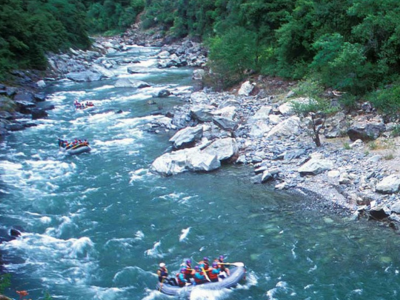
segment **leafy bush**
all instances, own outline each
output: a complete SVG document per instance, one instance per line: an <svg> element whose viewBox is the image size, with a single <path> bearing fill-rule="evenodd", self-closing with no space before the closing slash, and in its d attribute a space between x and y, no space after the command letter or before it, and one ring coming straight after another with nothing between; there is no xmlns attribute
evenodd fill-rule
<svg viewBox="0 0 400 300"><path fill-rule="evenodd" d="M394 83L393 85L385 89L375 91L369 94L368 98L371 103L378 109L387 114L392 115L397 115L400 111L400 85Z"/></svg>
<svg viewBox="0 0 400 300"><path fill-rule="evenodd" d="M210 49L209 60L210 58L209 65L215 74L219 74L224 81L223 84L226 87L243 79L245 75L245 70L255 68L256 54L256 45L255 34L246 30L244 27L234 27L225 34L224 35L215 37L208 40L208 44ZM242 37L239 40L238 37Z"/></svg>
<svg viewBox="0 0 400 300"><path fill-rule="evenodd" d="M306 115L311 112L321 112L328 115L337 112L337 108L331 106L329 100L322 97L323 91L324 91L323 87L318 80L312 79L305 79L307 80L300 81L294 91L296 95L305 97L309 98L308 103L298 102L292 102L292 107L295 113L299 115Z"/></svg>
<svg viewBox="0 0 400 300"><path fill-rule="evenodd" d="M345 107L346 108L350 109L354 109L356 106L357 101L357 97L349 93L344 93L339 99L339 103Z"/></svg>
<svg viewBox="0 0 400 300"><path fill-rule="evenodd" d="M396 124L393 129L391 133L391 137L396 137L400 136L400 125L398 124Z"/></svg>

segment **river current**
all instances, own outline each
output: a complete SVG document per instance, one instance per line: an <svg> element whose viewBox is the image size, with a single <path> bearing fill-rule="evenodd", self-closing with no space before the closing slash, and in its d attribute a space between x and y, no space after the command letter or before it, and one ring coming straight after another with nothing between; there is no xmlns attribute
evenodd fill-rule
<svg viewBox="0 0 400 300"><path fill-rule="evenodd" d="M91 83L56 82L47 88L49 102L55 105L48 118L36 121L37 126L10 135L0 146L0 184L1 228L8 231L12 226L21 229L22 235L14 240L0 244L5 269L12 274L12 285L4 292L9 297L18 298L17 290L27 290L31 299L41 299L47 291L53 299L76 300L99 299L103 300L170 299L155 289L157 278L155 273L160 262L164 261L172 274L176 273L184 259L189 258L196 262L206 256L213 258L224 254L227 262L244 262L247 268L247 278L233 290L191 293L190 299L341 299L398 299L400 291L400 240L395 233L372 222L350 220L344 217L307 208L307 198L277 191L268 185L255 185L250 182L252 167L227 165L212 173L185 173L170 177L162 177L148 170L154 159L170 149L169 139L174 132L154 132L148 124L173 106L183 102L178 97L152 98L160 89L169 89L176 94L190 90L192 69L186 68L162 70L156 68L156 48L133 47L122 56L138 59L142 62L135 65L139 73L127 74L126 65L119 66L117 78ZM89 139L92 152L70 157L58 149L58 137L66 139ZM130 77L148 82L152 87L138 90L114 87L115 80L122 77ZM90 110L74 110L74 100L94 102L95 107ZM121 56L116 55L108 59L120 60Z"/></svg>

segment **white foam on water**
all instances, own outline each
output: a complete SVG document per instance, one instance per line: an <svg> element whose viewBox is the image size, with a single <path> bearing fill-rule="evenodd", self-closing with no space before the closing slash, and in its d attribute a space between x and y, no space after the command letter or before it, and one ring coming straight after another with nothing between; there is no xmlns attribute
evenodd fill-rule
<svg viewBox="0 0 400 300"><path fill-rule="evenodd" d="M209 290L201 288L201 286L200 286L193 288L189 298L191 300L217 300L227 299L233 291L233 290L228 289L218 290Z"/></svg>
<svg viewBox="0 0 400 300"><path fill-rule="evenodd" d="M136 266L127 266L117 272L114 276L112 280L114 284L112 285L119 287L131 287L134 283L135 287L143 285L144 286L151 276L151 279L156 279L157 275L153 272L144 271L144 270Z"/></svg>
<svg viewBox="0 0 400 300"><path fill-rule="evenodd" d="M16 153L12 156L17 157L21 158L26 157L25 153L21 152L17 152L19 153Z"/></svg>
<svg viewBox="0 0 400 300"><path fill-rule="evenodd" d="M138 230L135 234L135 240L143 240L144 236L145 236L143 232L139 230L139 232Z"/></svg>
<svg viewBox="0 0 400 300"><path fill-rule="evenodd" d="M114 103L123 102L129 102L133 100L146 100L147 98L151 98L152 96L151 92L152 88L144 88L146 89L141 89L141 93L138 93L132 94L128 96L123 96L116 98L112 98L112 102Z"/></svg>
<svg viewBox="0 0 400 300"><path fill-rule="evenodd" d="M191 227L187 227L189 228L183 229L181 230L182 234L180 235L179 240L180 242L184 241L187 237L190 231Z"/></svg>
<svg viewBox="0 0 400 300"><path fill-rule="evenodd" d="M179 200L183 199L187 200L187 197L189 196L184 197L185 194L183 193L176 193L174 192L172 193L160 196L158 198L163 200L172 201L177 201L182 202Z"/></svg>
<svg viewBox="0 0 400 300"><path fill-rule="evenodd" d="M70 253L69 257L74 258L82 257L86 257L94 247L94 244L89 237L82 237L78 239L71 239L71 244L70 246L72 251Z"/></svg>
<svg viewBox="0 0 400 300"><path fill-rule="evenodd" d="M171 124L171 119L163 116L147 116L143 117L123 119L118 120L118 122L110 127L113 129L120 129L118 128L124 129L137 127L140 125L146 124L146 125L152 122L163 123L165 123L166 119L168 120L168 124Z"/></svg>
<svg viewBox="0 0 400 300"><path fill-rule="evenodd" d="M12 163L8 161L0 161L0 169L2 172L2 180L9 186L14 188L23 193L23 200L33 200L37 197L43 198L43 195L56 192L59 188L59 180L63 180L73 172L76 166L72 163L60 162L52 159L46 160L26 160L24 164L16 163Z"/></svg>
<svg viewBox="0 0 400 300"><path fill-rule="evenodd" d="M71 124L76 125L86 126L89 124L87 123L99 125L103 123L109 123L115 119L120 117L120 114L116 114L115 112L111 111L108 112L90 115L86 115L82 116L70 121Z"/></svg>
<svg viewBox="0 0 400 300"><path fill-rule="evenodd" d="M92 259L98 254L95 252L93 242L87 237L64 240L41 234L22 233L22 235L16 239L0 245L1 250L19 254L17 255L26 261L23 263L15 264L11 263L6 265L7 269L12 270L27 269L32 270L32 276L39 278L43 281L54 284L61 283L69 285L73 282L83 284L87 284L88 276L98 267L96 261ZM58 274L61 276L54 276Z"/></svg>
<svg viewBox="0 0 400 300"><path fill-rule="evenodd" d="M295 296L296 294L289 286L287 282L283 281L279 281L274 288L267 291L266 294L269 300L278 299L273 297L278 293L281 293L292 296Z"/></svg>
<svg viewBox="0 0 400 300"><path fill-rule="evenodd" d="M129 172L130 177L129 184L131 184L134 182L142 182L148 179L146 178L149 177L149 175L151 175L150 171L148 169L144 169L142 168L137 170Z"/></svg>
<svg viewBox="0 0 400 300"><path fill-rule="evenodd" d="M14 163L9 161L0 161L0 168L4 173L8 173L11 174L16 171L22 169L22 164L18 163Z"/></svg>
<svg viewBox="0 0 400 300"><path fill-rule="evenodd" d="M114 300L121 299L121 297L124 293L127 290L123 288L117 288L113 287L109 288L90 286L92 287L90 288L94 293L94 298L92 299L101 300Z"/></svg>
<svg viewBox="0 0 400 300"><path fill-rule="evenodd" d="M317 265L315 265L309 269L308 272L308 273L315 272L313 271L317 270L318 266L317 268Z"/></svg>
<svg viewBox="0 0 400 300"><path fill-rule="evenodd" d="M70 217L65 216L61 216L58 220L60 223L57 228L47 228L46 230L46 234L54 236L59 237L63 235L63 233L67 232L70 228L76 228L76 226Z"/></svg>
<svg viewBox="0 0 400 300"><path fill-rule="evenodd" d="M305 290L309 289L314 287L314 284L309 284L305 286L304 289Z"/></svg>
<svg viewBox="0 0 400 300"><path fill-rule="evenodd" d="M132 138L125 138L123 139L117 139L105 141L101 141L97 140L95 141L95 145L101 147L107 148L114 147L125 146L129 145L134 144L135 140Z"/></svg>
<svg viewBox="0 0 400 300"><path fill-rule="evenodd" d="M362 295L363 293L363 289L354 289L356 290L352 290L350 294L355 295Z"/></svg>
<svg viewBox="0 0 400 300"><path fill-rule="evenodd" d="M296 259L297 257L295 250L296 248L297 240L296 243L294 243L292 248L291 251L293 258Z"/></svg>
<svg viewBox="0 0 400 300"><path fill-rule="evenodd" d="M80 193L84 194L89 194L97 191L101 189L99 188L88 188L86 189Z"/></svg>
<svg viewBox="0 0 400 300"><path fill-rule="evenodd" d="M112 239L107 241L105 245L103 246L106 247L106 248L112 245L116 246L115 245L115 244L119 247L130 248L134 242L136 240L133 238L114 238Z"/></svg>
<svg viewBox="0 0 400 300"><path fill-rule="evenodd" d="M46 224L47 224L51 223L51 218L46 216L44 216L40 218L41 223Z"/></svg>
<svg viewBox="0 0 400 300"><path fill-rule="evenodd" d="M147 295L140 300L150 300L159 299L162 294L158 290L150 289L146 289L146 291ZM162 297L164 297L163 295Z"/></svg>
<svg viewBox="0 0 400 300"><path fill-rule="evenodd" d="M254 272L247 272L246 274L246 278L243 282L239 283L236 287L236 289L240 289L247 290L252 286L256 286L258 283L258 278L255 274Z"/></svg>
<svg viewBox="0 0 400 300"><path fill-rule="evenodd" d="M159 258L163 257L163 254L160 252L159 247L161 246L161 242L159 241L157 242L155 242L152 248L145 251L145 255L155 258Z"/></svg>
<svg viewBox="0 0 400 300"><path fill-rule="evenodd" d="M94 88L92 89L94 90L103 90L112 89L115 87L112 85L105 85L100 87Z"/></svg>

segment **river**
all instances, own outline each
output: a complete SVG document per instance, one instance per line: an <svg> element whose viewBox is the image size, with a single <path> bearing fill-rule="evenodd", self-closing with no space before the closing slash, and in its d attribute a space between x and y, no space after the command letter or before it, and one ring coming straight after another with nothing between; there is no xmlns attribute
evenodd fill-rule
<svg viewBox="0 0 400 300"><path fill-rule="evenodd" d="M395 233L373 222L351 221L343 216L308 208L306 198L285 192L278 192L268 185L255 185L250 182L252 168L247 166L225 165L219 170L206 174L185 173L170 177L162 177L149 171L150 164L171 146L168 140L174 132L154 132L147 124L182 101L179 97L153 98L157 91L165 88L177 93L190 90L192 69L186 68L162 70L156 68L156 48L133 47L122 56L140 59L141 63L135 65L140 73L128 74L124 64L117 69L118 77L130 77L148 82L152 87L138 90L113 87L117 78L90 83L57 82L47 87L50 102L56 106L45 120L37 120L37 126L11 135L0 145L1 199L1 228L6 231L13 226L22 230L22 236L0 245L5 269L12 274L12 286L4 291L7 296L17 298L16 290L27 290L31 299L42 299L47 291L53 299L76 300L99 299L104 300L171 299L155 290L157 265L163 260L174 274L184 259L200 260L205 256L212 258L225 254L227 262L244 262L247 268L246 280L233 290L192 293L191 299L386 299L396 299L400 290L400 241ZM90 140L92 152L70 157L57 149L57 137L70 140L77 138ZM82 111L74 109L73 100L94 102L94 109ZM121 60L121 54L108 59Z"/></svg>

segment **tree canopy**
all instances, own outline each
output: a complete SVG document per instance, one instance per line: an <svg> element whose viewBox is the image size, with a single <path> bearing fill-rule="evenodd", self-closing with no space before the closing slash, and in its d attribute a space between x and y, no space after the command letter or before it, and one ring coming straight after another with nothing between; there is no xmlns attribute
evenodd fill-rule
<svg viewBox="0 0 400 300"><path fill-rule="evenodd" d="M121 33L138 19L139 14L143 29L154 28L162 33L179 37L189 36L203 39L210 48L210 65L221 74L220 78L227 78L226 85L242 79L245 71L252 70L261 74L281 76L289 79L316 78L321 84L355 94L363 94L385 84L397 81L400 67L400 6L396 0L118 0L0 0L0 74L12 68L19 67L45 69L46 63L43 54L49 51L59 51L71 47L86 48L91 45L87 34Z"/></svg>

